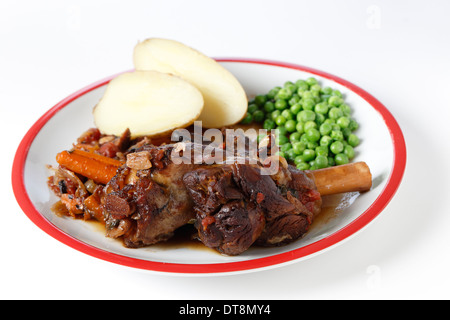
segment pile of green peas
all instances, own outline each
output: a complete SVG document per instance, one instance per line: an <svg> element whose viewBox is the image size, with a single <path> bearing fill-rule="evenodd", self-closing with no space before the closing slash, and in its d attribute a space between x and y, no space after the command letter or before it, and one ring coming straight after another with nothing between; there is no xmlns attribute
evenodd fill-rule
<svg viewBox="0 0 450 320"><path fill-rule="evenodd" d="M360 126L351 116L351 108L345 103L342 93L329 87L322 87L316 78L311 77L304 80L299 80L295 82L289 81L285 82L283 87L279 86L272 89L266 94L258 95L253 99L249 101L247 113L241 124L262 123L264 129L268 130L277 129L277 143L280 149L279 154L295 164L299 170L312 170L349 163L355 156L354 148L361 142L354 132Z"/></svg>

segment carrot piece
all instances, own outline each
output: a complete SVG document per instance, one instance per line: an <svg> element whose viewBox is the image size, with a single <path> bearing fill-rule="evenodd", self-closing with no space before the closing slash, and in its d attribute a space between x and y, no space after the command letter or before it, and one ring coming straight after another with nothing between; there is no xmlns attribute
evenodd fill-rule
<svg viewBox="0 0 450 320"><path fill-rule="evenodd" d="M70 152L84 157L97 160L103 163L108 164L119 167L123 165L122 161L107 157L101 155L93 152L89 152L77 149L74 150Z"/></svg>
<svg viewBox="0 0 450 320"><path fill-rule="evenodd" d="M85 212L85 220L86 218L86 213L89 213L90 216L101 222L104 222L103 212L101 208L101 206L95 195L91 195L84 200Z"/></svg>
<svg viewBox="0 0 450 320"><path fill-rule="evenodd" d="M115 175L117 170L122 164L122 162L117 160L101 156L93 153L77 150L70 152L64 151L56 155L56 161L61 165L74 172L93 180L98 183L107 184Z"/></svg>

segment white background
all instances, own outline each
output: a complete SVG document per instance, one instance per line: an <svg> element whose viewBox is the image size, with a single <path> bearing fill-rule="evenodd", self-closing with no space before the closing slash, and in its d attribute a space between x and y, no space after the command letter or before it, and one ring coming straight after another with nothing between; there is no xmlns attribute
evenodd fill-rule
<svg viewBox="0 0 450 320"><path fill-rule="evenodd" d="M0 106L2 155L0 159L1 217L0 226L0 299L340 299L450 299L450 224L449 193L450 128L450 1L381 1L373 0L335 1L197 0L181 1L18 1L0 0ZM68 95L89 84L112 74L132 68L131 52L136 42L149 37L171 38L189 45L212 57L249 57L284 61L316 68L346 79L369 92L382 102L396 118L404 133L408 152L406 172L398 192L379 218L361 233L339 246L310 259L270 270L220 277L190 277L162 275L129 268L102 261L79 252L48 236L30 221L16 203L11 187L11 169L14 153L25 132L44 112Z"/></svg>

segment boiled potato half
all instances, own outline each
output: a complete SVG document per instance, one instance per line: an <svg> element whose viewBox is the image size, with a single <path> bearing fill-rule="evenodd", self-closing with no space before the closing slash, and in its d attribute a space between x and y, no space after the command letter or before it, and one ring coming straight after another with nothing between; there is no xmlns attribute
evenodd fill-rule
<svg viewBox="0 0 450 320"><path fill-rule="evenodd" d="M136 70L153 70L176 75L188 81L198 88L202 94L204 99L204 108L198 120L202 120L202 125L207 128L218 128L238 123L245 116L248 103L246 93L237 79L227 70L214 60L199 52L179 42L167 39L151 38L138 43L135 47L133 58Z"/></svg>
<svg viewBox="0 0 450 320"><path fill-rule="evenodd" d="M204 102L200 91L190 83L176 76L155 71L135 71L122 74L110 81L103 96L93 110L95 124L103 134L121 135L128 127L132 136L157 136L171 131L177 128L187 127L197 119L203 109Z"/></svg>

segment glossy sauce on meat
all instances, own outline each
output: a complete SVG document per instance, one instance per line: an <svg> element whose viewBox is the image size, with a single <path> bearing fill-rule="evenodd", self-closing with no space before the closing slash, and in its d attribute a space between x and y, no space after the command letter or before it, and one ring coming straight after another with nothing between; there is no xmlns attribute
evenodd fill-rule
<svg viewBox="0 0 450 320"><path fill-rule="evenodd" d="M121 137L101 136L97 130L91 129L78 139L78 146L109 157L127 160L106 185L97 185L63 168L58 168L54 176L49 179L49 187L58 195L67 210L63 210L61 205L55 206L55 211L75 218L96 219L105 226L106 236L121 240L129 249L151 245L166 246L208 247L228 255L239 255L253 245L266 246L277 246L292 242L303 236L310 228L321 208L322 200L312 180L303 172L285 163L275 175L268 176L261 173L261 165L239 164L174 164L169 156L175 145L155 145L147 138L132 142L127 131Z"/></svg>

